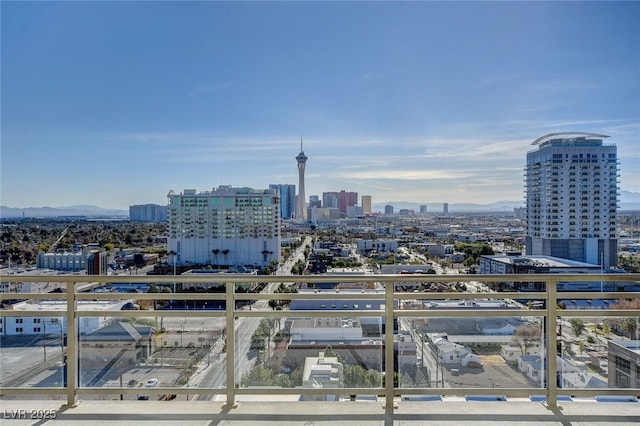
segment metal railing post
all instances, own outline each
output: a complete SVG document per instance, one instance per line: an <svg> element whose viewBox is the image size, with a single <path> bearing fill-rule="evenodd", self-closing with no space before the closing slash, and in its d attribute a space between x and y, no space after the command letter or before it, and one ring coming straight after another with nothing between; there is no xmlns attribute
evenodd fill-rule
<svg viewBox="0 0 640 426"><path fill-rule="evenodd" d="M385 285L385 366L385 409L394 409L394 300L393 296L394 290L394 282L386 282Z"/></svg>
<svg viewBox="0 0 640 426"><path fill-rule="evenodd" d="M557 281L552 279L547 279L547 325L545 332L547 335L547 367L546 371L547 391L547 406L552 409L557 408L558 385L557 384L557 358L556 354L557 348L557 337L556 333L557 325Z"/></svg>
<svg viewBox="0 0 640 426"><path fill-rule="evenodd" d="M226 305L226 362L226 370L227 376L226 385L227 389L226 396L226 402L225 407L230 408L236 407L235 394L235 355L236 351L235 342L235 301L234 297L235 283L226 283L226 297L225 301Z"/></svg>
<svg viewBox="0 0 640 426"><path fill-rule="evenodd" d="M67 357L65 365L67 381L66 385L67 401L67 406L71 407L76 404L77 390L79 379L78 361L79 349L79 333L77 332L76 309L75 282L67 283L66 296L66 317L67 339Z"/></svg>

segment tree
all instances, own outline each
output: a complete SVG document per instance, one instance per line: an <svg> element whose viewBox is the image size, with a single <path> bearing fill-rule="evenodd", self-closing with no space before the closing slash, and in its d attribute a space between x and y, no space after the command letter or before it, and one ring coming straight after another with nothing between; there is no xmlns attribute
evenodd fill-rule
<svg viewBox="0 0 640 426"><path fill-rule="evenodd" d="M615 320L618 326L626 335L632 339L640 339L640 330L638 327L637 317L629 317ZM640 299L622 299L611 305L611 309L620 310L640 310Z"/></svg>
<svg viewBox="0 0 640 426"><path fill-rule="evenodd" d="M288 374L277 374L270 368L265 367L261 364L257 364L252 368L250 372L243 375L241 381L241 386L268 386L291 387L293 386L293 382ZM302 371L298 375L301 379L302 375Z"/></svg>
<svg viewBox="0 0 640 426"><path fill-rule="evenodd" d="M380 386L381 382L382 376L378 371L365 369L359 365L353 365L344 367L344 379L345 387L375 387Z"/></svg>
<svg viewBox="0 0 640 426"><path fill-rule="evenodd" d="M569 321L571 327L573 332L576 337L579 337L585 329L585 325L583 320L580 318L571 318Z"/></svg>
<svg viewBox="0 0 640 426"><path fill-rule="evenodd" d="M539 341L541 336L541 332L539 328L531 325L522 325L517 328L515 332L512 340L514 344L520 348L522 355L526 355L528 348L533 346Z"/></svg>
<svg viewBox="0 0 640 426"><path fill-rule="evenodd" d="M228 255L230 251L229 249L228 249L221 250L225 260L225 266L229 266L228 261Z"/></svg>
<svg viewBox="0 0 640 426"><path fill-rule="evenodd" d="M147 291L149 293L158 293L161 291L156 283L151 283ZM154 310L157 309L157 302L159 302L155 299L153 299L153 304Z"/></svg>

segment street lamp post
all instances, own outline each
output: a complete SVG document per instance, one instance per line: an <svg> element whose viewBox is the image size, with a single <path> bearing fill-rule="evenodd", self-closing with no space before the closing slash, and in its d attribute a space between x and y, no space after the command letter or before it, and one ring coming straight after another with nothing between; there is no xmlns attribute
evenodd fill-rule
<svg viewBox="0 0 640 426"><path fill-rule="evenodd" d="M175 277L176 273L176 266L177 256L177 252L176 252L172 250L168 253L172 256L173 262L173 274ZM174 280L173 287L173 291L175 295L176 292L176 283Z"/></svg>

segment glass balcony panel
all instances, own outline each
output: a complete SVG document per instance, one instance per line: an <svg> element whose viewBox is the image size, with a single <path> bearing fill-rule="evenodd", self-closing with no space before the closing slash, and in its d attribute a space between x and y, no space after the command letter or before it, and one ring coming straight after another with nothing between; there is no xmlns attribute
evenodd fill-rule
<svg viewBox="0 0 640 426"><path fill-rule="evenodd" d="M2 355L0 373L0 378L3 388L46 388L62 388L66 386L66 366L67 346L66 325L63 317L11 317L3 318L4 333L1 338L1 350Z"/></svg>
<svg viewBox="0 0 640 426"><path fill-rule="evenodd" d="M79 388L104 388L106 394L110 394L109 388L125 387L139 390L136 394L123 394L122 399L148 398L153 399L171 399L175 396L169 392L152 390L156 388L222 387L226 379L226 371L224 367L225 331L224 318L202 317L86 317L84 325L80 326L78 361ZM83 395L83 399L94 399L93 395ZM220 368L207 368L216 363L220 364Z"/></svg>
<svg viewBox="0 0 640 426"><path fill-rule="evenodd" d="M562 389L591 389L640 388L640 359L639 355L640 330L638 326L640 317L636 316L608 317L590 317L585 311L585 316L558 317L557 330L558 341L557 350L557 367L556 378L558 387ZM620 301L613 304L613 309L622 308L630 303Z"/></svg>
<svg viewBox="0 0 640 426"><path fill-rule="evenodd" d="M236 362L240 388L263 387L314 389L366 388L381 387L384 368L384 351L381 318L343 316L335 317L311 317L302 313L300 317L270 317L266 318L248 317L236 319ZM334 400L346 397L339 391L332 395L304 395L304 400Z"/></svg>
<svg viewBox="0 0 640 426"><path fill-rule="evenodd" d="M404 317L399 320L399 329L394 348L396 357L399 388L479 388L479 392L487 388L543 388L544 368L541 363L544 358L544 346L543 317L508 317L430 317Z"/></svg>

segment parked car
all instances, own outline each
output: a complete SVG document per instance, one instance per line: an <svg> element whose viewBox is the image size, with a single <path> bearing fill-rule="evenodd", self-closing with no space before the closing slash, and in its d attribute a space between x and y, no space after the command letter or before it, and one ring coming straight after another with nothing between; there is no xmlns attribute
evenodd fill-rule
<svg viewBox="0 0 640 426"><path fill-rule="evenodd" d="M156 378L151 378L146 382L145 387L155 387L157 385L158 381L158 379Z"/></svg>

